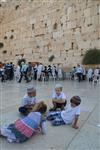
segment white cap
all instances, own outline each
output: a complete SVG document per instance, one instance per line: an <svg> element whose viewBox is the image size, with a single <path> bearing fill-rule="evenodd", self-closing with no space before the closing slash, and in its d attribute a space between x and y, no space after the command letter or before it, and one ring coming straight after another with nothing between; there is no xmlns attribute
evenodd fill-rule
<svg viewBox="0 0 100 150"><path fill-rule="evenodd" d="M60 84L56 84L55 86L55 90L56 88L60 88L62 91L63 86Z"/></svg>
<svg viewBox="0 0 100 150"><path fill-rule="evenodd" d="M27 91L28 93L33 92L37 91L36 90L36 88L32 85L30 85L27 89Z"/></svg>

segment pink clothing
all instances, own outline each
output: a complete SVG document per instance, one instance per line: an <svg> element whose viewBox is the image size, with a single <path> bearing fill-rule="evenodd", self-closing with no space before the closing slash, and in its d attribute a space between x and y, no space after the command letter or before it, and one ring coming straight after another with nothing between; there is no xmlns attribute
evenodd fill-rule
<svg viewBox="0 0 100 150"><path fill-rule="evenodd" d="M35 130L24 124L26 123L22 122L20 119L16 121L15 124L16 129L18 129L18 131L19 131L27 137L28 137L28 138L32 136L33 132L35 132Z"/></svg>

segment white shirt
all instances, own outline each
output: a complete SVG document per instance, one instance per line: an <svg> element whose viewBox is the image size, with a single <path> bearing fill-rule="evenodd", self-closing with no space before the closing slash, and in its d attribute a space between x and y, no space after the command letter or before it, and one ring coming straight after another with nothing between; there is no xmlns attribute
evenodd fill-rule
<svg viewBox="0 0 100 150"><path fill-rule="evenodd" d="M46 128L46 121L43 121L41 120L41 115L40 112L31 112L31 113L29 113L28 117L30 118L31 120L33 120L39 125L41 124L41 129L42 129L42 132L43 134L46 134L47 131L47 128ZM41 122L42 121L42 122Z"/></svg>
<svg viewBox="0 0 100 150"><path fill-rule="evenodd" d="M52 75L55 76L55 72L56 70L54 66L52 66Z"/></svg>
<svg viewBox="0 0 100 150"><path fill-rule="evenodd" d="M15 74L16 76L21 74L20 71L20 66L17 66Z"/></svg>
<svg viewBox="0 0 100 150"><path fill-rule="evenodd" d="M23 98L22 102L22 106L29 105L37 103L37 101L36 97L30 97L26 94Z"/></svg>
<svg viewBox="0 0 100 150"><path fill-rule="evenodd" d="M59 96L55 93L57 92L54 92L52 96L52 99L58 99L56 100L66 99L66 96L62 91Z"/></svg>
<svg viewBox="0 0 100 150"><path fill-rule="evenodd" d="M82 67L77 67L76 69L76 73L83 73Z"/></svg>
<svg viewBox="0 0 100 150"><path fill-rule="evenodd" d="M43 69L43 65L41 64L39 65L38 65L37 69L37 73L40 74L41 74L41 73Z"/></svg>
<svg viewBox="0 0 100 150"><path fill-rule="evenodd" d="M72 123L73 119L74 119L75 115L80 115L80 106L73 107L72 108L70 104L67 109L66 107L66 110L65 110L61 112L61 116L65 123L68 124Z"/></svg>
<svg viewBox="0 0 100 150"><path fill-rule="evenodd" d="M92 76L93 70L90 68L88 71L88 78L91 78Z"/></svg>
<svg viewBox="0 0 100 150"><path fill-rule="evenodd" d="M58 77L61 78L62 78L62 69L60 67L58 70Z"/></svg>
<svg viewBox="0 0 100 150"><path fill-rule="evenodd" d="M95 69L94 71L94 75L97 76L99 76L99 69Z"/></svg>

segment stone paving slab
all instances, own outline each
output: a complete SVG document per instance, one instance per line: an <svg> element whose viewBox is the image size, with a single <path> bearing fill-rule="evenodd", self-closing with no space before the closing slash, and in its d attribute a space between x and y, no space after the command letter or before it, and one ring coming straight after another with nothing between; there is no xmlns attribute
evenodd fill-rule
<svg viewBox="0 0 100 150"><path fill-rule="evenodd" d="M68 148L67 150L78 150L80 146L80 149L83 150L99 150L100 148L100 128L97 126L99 121L100 121L100 117L98 113L99 109L99 108L97 105L93 111L92 111L91 115L89 115L87 120L83 126L80 131L73 140L70 145L69 145L65 148L69 147Z"/></svg>

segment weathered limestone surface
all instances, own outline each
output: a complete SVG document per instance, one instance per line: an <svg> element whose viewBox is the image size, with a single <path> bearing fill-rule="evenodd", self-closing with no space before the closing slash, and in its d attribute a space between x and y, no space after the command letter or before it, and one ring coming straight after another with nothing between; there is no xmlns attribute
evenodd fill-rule
<svg viewBox="0 0 100 150"><path fill-rule="evenodd" d="M23 57L27 59L27 61L38 61L47 64L49 63L49 57L54 54L55 58L52 63L61 63L65 65L75 65L76 63L80 63L87 49L97 47L95 48L100 48L100 0L61 0L13 0L8 0L5 2L0 2L0 42L4 42L4 47L0 48L0 61L13 61L15 64L19 58ZM3 52L6 50L6 53Z"/></svg>

